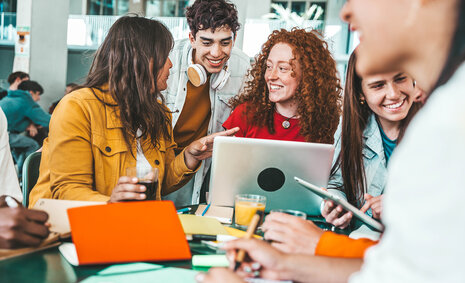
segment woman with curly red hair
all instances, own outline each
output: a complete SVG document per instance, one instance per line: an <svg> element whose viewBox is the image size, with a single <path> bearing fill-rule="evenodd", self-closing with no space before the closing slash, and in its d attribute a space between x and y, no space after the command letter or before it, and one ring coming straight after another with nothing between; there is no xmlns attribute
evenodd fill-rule
<svg viewBox="0 0 465 283"><path fill-rule="evenodd" d="M288 31L283 29L274 31L268 38L249 73L251 79L247 83L243 92L231 100L231 105L234 110L222 127L229 129L237 126L241 128L235 135L241 137L328 143L333 144L333 136L339 122L341 95L341 89L335 62L331 56L326 42L322 40L317 32L313 31L308 32L302 29L295 29Z"/></svg>

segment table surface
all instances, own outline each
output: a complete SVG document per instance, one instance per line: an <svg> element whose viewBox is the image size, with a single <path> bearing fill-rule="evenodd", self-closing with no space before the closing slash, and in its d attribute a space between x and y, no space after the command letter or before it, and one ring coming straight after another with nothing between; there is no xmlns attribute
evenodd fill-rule
<svg viewBox="0 0 465 283"><path fill-rule="evenodd" d="M78 282L83 280L110 266L112 264L104 265L82 266L75 267L69 264L66 260L60 253L57 246L49 249L5 260L0 262L0 282L39 282L58 282L63 283L74 282ZM193 255L204 254L208 254L225 253L222 251L216 251L203 244L194 242L189 244ZM163 262L156 262L156 264L160 264L165 266L182 268L193 269L190 259L189 261ZM309 217L310 220L317 220L316 224L322 228L328 228L321 222L321 217ZM197 270L205 271L206 269L194 268ZM191 210L195 213L195 208Z"/></svg>
<svg viewBox="0 0 465 283"><path fill-rule="evenodd" d="M77 282L85 279L108 267L109 265L80 266L76 267L69 264L61 255L57 246L49 249L30 254L25 255L0 262L0 282L58 282L62 283ZM200 254L214 254L217 252L200 243L190 243L191 250L193 255ZM160 264L165 266L192 269L191 260L187 261L165 262L156 262L156 264ZM205 271L205 269L194 268L198 271Z"/></svg>

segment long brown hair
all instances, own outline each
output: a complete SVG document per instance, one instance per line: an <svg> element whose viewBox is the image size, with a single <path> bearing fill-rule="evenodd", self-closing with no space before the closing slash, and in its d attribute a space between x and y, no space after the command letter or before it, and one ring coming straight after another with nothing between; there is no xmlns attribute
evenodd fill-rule
<svg viewBox="0 0 465 283"><path fill-rule="evenodd" d="M268 38L248 75L253 78L247 82L243 93L230 101L232 107L236 108L240 104L247 102L245 109L245 114L253 113L253 115L247 115L253 125L266 126L271 134L275 134L274 125L274 118L275 104L269 100L269 93L264 76L266 68L266 61L273 46L278 43L287 43L292 47L294 56L300 63L302 70L302 78L295 95L298 105L298 114L300 118L300 133L307 141L323 143L333 143L335 131L339 121L341 102L341 90L340 81L337 75L336 64L330 53L326 42L321 39L321 35L314 31L308 32L302 29L294 29L290 31L282 29L273 32Z"/></svg>
<svg viewBox="0 0 465 283"><path fill-rule="evenodd" d="M139 128L142 132L142 138L150 138L153 145L157 148L160 139L169 137L171 124L168 110L163 104L163 99L156 84L156 80L166 61L174 42L171 33L163 24L157 21L135 16L124 16L117 20L110 29L104 41L95 54L90 70L83 87L94 88L109 93L117 103L112 105L95 96L106 105L113 107L123 126L123 135L129 150L131 151L132 140L136 137L136 133Z"/></svg>
<svg viewBox="0 0 465 283"><path fill-rule="evenodd" d="M360 101L363 95L362 86L362 78L357 74L355 69L356 61L356 52L353 52L348 62L345 88L344 92L342 122L341 143L341 150L336 162L332 169L332 175L340 167L343 181L342 186L349 202L356 207L363 199L366 188L366 177L364 168L362 151L364 142L363 137L363 133L367 125L370 115L373 113L366 103L361 104ZM404 134L407 126L413 117L421 107L420 103L414 101L406 117L401 121L399 135L397 141L399 144Z"/></svg>

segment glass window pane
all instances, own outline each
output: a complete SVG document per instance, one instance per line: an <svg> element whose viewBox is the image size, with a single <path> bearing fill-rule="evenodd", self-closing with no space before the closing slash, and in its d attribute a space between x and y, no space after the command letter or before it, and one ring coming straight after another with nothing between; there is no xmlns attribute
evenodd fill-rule
<svg viewBox="0 0 465 283"><path fill-rule="evenodd" d="M286 1L272 1L272 3L280 5L284 8L287 8L288 4L288 2ZM273 12L272 10L271 12Z"/></svg>
<svg viewBox="0 0 465 283"><path fill-rule="evenodd" d="M306 2L292 2L291 5L291 11L297 13L299 15L303 15L305 12L305 8Z"/></svg>
<svg viewBox="0 0 465 283"><path fill-rule="evenodd" d="M312 17L313 20L324 20L326 15L326 2L311 2L310 4L310 8L312 5L316 5L318 7L315 11L314 15Z"/></svg>
<svg viewBox="0 0 465 283"><path fill-rule="evenodd" d="M128 13L129 9L129 0L117 0L118 2L118 15L123 15Z"/></svg>
<svg viewBox="0 0 465 283"><path fill-rule="evenodd" d="M114 1L116 0L88 0L88 5L87 7L88 11L87 15L114 15L114 8L115 4Z"/></svg>
<svg viewBox="0 0 465 283"><path fill-rule="evenodd" d="M149 17L157 17L161 16L161 6L162 4L160 0L148 0L146 3L146 16Z"/></svg>
<svg viewBox="0 0 465 283"><path fill-rule="evenodd" d="M172 1L165 0L165 2L163 6L163 11L162 16L167 17L172 17L176 16L176 0L172 0Z"/></svg>
<svg viewBox="0 0 465 283"><path fill-rule="evenodd" d="M184 17L185 15L185 8L189 6L189 0L179 0L179 3L177 17Z"/></svg>

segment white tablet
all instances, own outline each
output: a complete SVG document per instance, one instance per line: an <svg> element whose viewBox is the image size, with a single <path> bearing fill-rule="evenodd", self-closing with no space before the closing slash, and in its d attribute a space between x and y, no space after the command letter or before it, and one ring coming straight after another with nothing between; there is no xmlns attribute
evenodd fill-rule
<svg viewBox="0 0 465 283"><path fill-rule="evenodd" d="M293 177L298 183L314 193L324 199L330 200L341 206L346 210L351 212L351 213L365 224L376 231L383 232L384 226L379 222L370 217L348 202L348 201L320 188L297 177Z"/></svg>

